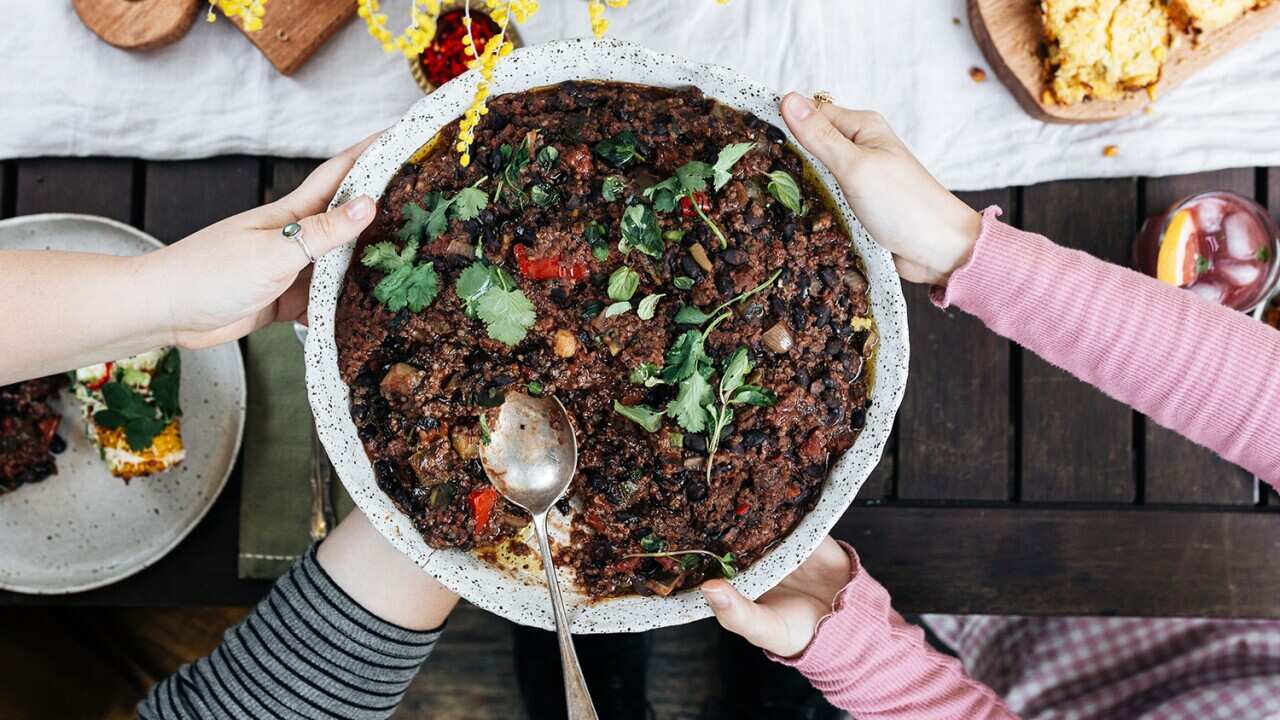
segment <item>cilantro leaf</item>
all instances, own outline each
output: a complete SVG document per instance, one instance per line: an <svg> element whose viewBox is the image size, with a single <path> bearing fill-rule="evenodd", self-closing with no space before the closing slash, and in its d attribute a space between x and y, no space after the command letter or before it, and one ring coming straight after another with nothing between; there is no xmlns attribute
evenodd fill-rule
<svg viewBox="0 0 1280 720"><path fill-rule="evenodd" d="M638 148L638 142L633 132L626 130L596 143L592 148L594 152L609 164L622 169L635 160L643 161L645 159Z"/></svg>
<svg viewBox="0 0 1280 720"><path fill-rule="evenodd" d="M492 274L489 267L483 261L475 261L459 275L454 287L456 295L463 301L467 314L474 316L474 303L492 286Z"/></svg>
<svg viewBox="0 0 1280 720"><path fill-rule="evenodd" d="M637 308L637 313L641 320L649 320L653 318L658 303L665 294L650 294L641 300Z"/></svg>
<svg viewBox="0 0 1280 720"><path fill-rule="evenodd" d="M615 400L613 404L614 411L639 425L648 432L655 432L659 429L662 417L664 413L646 405L627 406Z"/></svg>
<svg viewBox="0 0 1280 720"><path fill-rule="evenodd" d="M714 401L712 389L701 371L696 371L680 384L677 396L668 404L667 411L685 431L696 433L702 432L707 426L710 415L708 408Z"/></svg>
<svg viewBox="0 0 1280 720"><path fill-rule="evenodd" d="M674 176L644 190L643 196L652 202L654 208L657 212L668 213L672 212L676 209L679 197L683 192L679 179Z"/></svg>
<svg viewBox="0 0 1280 720"><path fill-rule="evenodd" d="M697 161L692 161L676 169L676 176L682 188L688 193L701 192L706 190L708 179L713 176L713 168L705 162Z"/></svg>
<svg viewBox="0 0 1280 720"><path fill-rule="evenodd" d="M641 278L638 272L624 265L616 269L609 278L607 292L609 299L616 301L626 301L631 299L638 288Z"/></svg>
<svg viewBox="0 0 1280 720"><path fill-rule="evenodd" d="M473 220L488 206L488 197L486 192L474 185L458 191L452 202L453 217L463 221Z"/></svg>
<svg viewBox="0 0 1280 720"><path fill-rule="evenodd" d="M744 384L746 375L751 371L752 366L747 349L743 347L738 349L725 361L719 388L722 401L729 397Z"/></svg>
<svg viewBox="0 0 1280 720"><path fill-rule="evenodd" d="M762 407L771 407L777 404L777 397L773 391L753 385L743 385L734 391L729 399L730 403L751 405Z"/></svg>
<svg viewBox="0 0 1280 720"><path fill-rule="evenodd" d="M430 213L420 205L411 202L405 204L402 208L402 213L405 221L398 233L398 237L404 241L417 241L422 238L429 222Z"/></svg>
<svg viewBox="0 0 1280 720"><path fill-rule="evenodd" d="M386 273L392 272L400 266L403 262L401 251L398 251L392 243L384 241L370 245L366 248L361 260L362 264ZM406 251L411 248L416 253L418 240L411 238L405 246Z"/></svg>
<svg viewBox="0 0 1280 720"><path fill-rule="evenodd" d="M454 200L445 198L442 193L432 192L423 198L430 210L425 227L426 239L433 239L444 233L448 229L449 213Z"/></svg>
<svg viewBox="0 0 1280 720"><path fill-rule="evenodd" d="M714 189L718 191L732 179L731 168L744 156L757 146L755 142L730 144L720 151L716 163L712 166L713 182Z"/></svg>
<svg viewBox="0 0 1280 720"><path fill-rule="evenodd" d="M156 435L161 434L172 417L163 414L138 391L121 382L109 382L103 386L102 393L107 408L94 414L94 421L104 427L112 429L123 429L126 441L134 451L142 451L150 447Z"/></svg>
<svg viewBox="0 0 1280 720"><path fill-rule="evenodd" d="M437 295L439 278L431 262L414 266L408 263L404 264L382 279L374 288L374 297L384 304L390 311L395 312L407 307L413 312L419 312L432 303Z"/></svg>
<svg viewBox="0 0 1280 720"><path fill-rule="evenodd" d="M632 309L631 303L627 301L620 301L612 304L607 307L604 312L604 318L610 318L619 315L624 314Z"/></svg>
<svg viewBox="0 0 1280 720"><path fill-rule="evenodd" d="M765 174L770 180L767 187L767 191L795 215L799 216L805 214L806 210L804 206L799 186L795 179L785 171L780 170Z"/></svg>
<svg viewBox="0 0 1280 720"><path fill-rule="evenodd" d="M611 202L618 200L620 198L625 186L625 181L623 177L614 175L606 177L602 184L601 193L604 200Z"/></svg>
<svg viewBox="0 0 1280 720"><path fill-rule="evenodd" d="M697 325L701 325L712 317L695 306L686 305L680 307L673 320L678 324Z"/></svg>
<svg viewBox="0 0 1280 720"><path fill-rule="evenodd" d="M669 348L665 356L665 366L662 372L663 378L667 383L673 383L684 380L694 374L707 359L704 348L704 337L702 333L696 330L689 330L679 337L675 343Z"/></svg>
<svg viewBox="0 0 1280 720"><path fill-rule="evenodd" d="M516 345L524 339L528 330L536 321L536 314L534 306L520 290L491 286L475 302L475 315L484 322L490 337L511 346Z"/></svg>
<svg viewBox="0 0 1280 720"><path fill-rule="evenodd" d="M689 290L694 286L695 282L693 279L687 276L677 276L672 281L673 285L678 289L683 290Z"/></svg>
<svg viewBox="0 0 1280 720"><path fill-rule="evenodd" d="M654 211L647 206L638 204L626 208L621 223L621 239L618 245L619 251L626 255L633 249L651 257L660 258L665 247Z"/></svg>

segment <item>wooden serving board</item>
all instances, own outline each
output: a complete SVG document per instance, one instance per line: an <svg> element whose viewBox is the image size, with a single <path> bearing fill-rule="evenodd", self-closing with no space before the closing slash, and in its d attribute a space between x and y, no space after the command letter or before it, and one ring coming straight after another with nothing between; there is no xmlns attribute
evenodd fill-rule
<svg viewBox="0 0 1280 720"><path fill-rule="evenodd" d="M76 12L86 26L110 45L127 50L147 50L170 44L183 37L190 29L197 15L197 9L204 0L74 0L72 4Z"/></svg>
<svg viewBox="0 0 1280 720"><path fill-rule="evenodd" d="M261 30L243 33L268 59L281 74L290 75L303 65L332 35L356 14L357 0L269 0L265 7L264 26ZM371 49L382 52L371 39ZM243 27L238 20L233 20L234 24L243 31Z"/></svg>
<svg viewBox="0 0 1280 720"><path fill-rule="evenodd" d="M1136 112L1152 101L1145 91L1130 93L1125 99L1114 101L1091 100L1067 106L1042 103L1042 96L1047 85L1042 60L1043 37L1040 4L1035 0L968 0L968 6L971 29L989 64L1025 110L1034 117L1048 122L1083 123L1113 120ZM1273 2L1247 14L1226 27L1203 34L1197 44L1186 34L1179 35L1155 88L1156 97L1163 96L1200 69L1259 34L1280 23L1280 2Z"/></svg>

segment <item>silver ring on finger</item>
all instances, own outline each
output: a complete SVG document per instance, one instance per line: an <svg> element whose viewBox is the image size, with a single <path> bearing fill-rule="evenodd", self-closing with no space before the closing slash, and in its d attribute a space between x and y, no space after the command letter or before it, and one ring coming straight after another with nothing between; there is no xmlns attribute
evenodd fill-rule
<svg viewBox="0 0 1280 720"><path fill-rule="evenodd" d="M316 259L311 252L308 247L303 236L302 227L299 223L293 222L284 226L282 230L282 236L287 240L291 240L295 242L305 255L309 263L315 264Z"/></svg>

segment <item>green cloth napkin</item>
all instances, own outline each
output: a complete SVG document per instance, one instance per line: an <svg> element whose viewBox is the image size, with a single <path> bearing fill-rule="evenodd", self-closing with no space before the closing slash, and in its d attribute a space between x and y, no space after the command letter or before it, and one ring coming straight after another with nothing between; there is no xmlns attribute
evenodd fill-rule
<svg viewBox="0 0 1280 720"><path fill-rule="evenodd" d="M238 563L240 578L274 579L287 570L296 558L309 548L311 441L312 419L305 389L303 350L290 323L278 323L251 334L247 340L247 416L245 430ZM355 506L335 476L333 491L333 508L341 519Z"/></svg>

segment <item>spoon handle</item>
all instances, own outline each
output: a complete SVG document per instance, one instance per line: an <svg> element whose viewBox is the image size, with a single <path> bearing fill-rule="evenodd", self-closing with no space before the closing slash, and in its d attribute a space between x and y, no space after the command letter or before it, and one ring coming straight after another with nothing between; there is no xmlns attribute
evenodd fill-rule
<svg viewBox="0 0 1280 720"><path fill-rule="evenodd" d="M553 561L546 526L546 513L532 516L552 600L561 659L569 720L599 720L584 679L574 647Z"/></svg>

